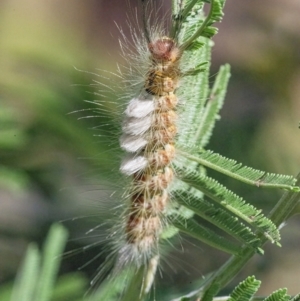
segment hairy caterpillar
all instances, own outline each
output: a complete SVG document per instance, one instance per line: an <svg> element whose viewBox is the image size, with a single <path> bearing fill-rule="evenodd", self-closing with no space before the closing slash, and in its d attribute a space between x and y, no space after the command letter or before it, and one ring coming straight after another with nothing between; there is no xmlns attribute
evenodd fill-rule
<svg viewBox="0 0 300 301"><path fill-rule="evenodd" d="M160 256L160 235L172 224L167 212L174 209L171 185L179 174L174 168L172 163L176 157L180 157L176 145L180 130L185 131L184 135L189 133L188 126L180 116L184 109L185 104L188 105L188 99L180 98L177 93L184 79L202 72L205 61L190 61L185 56L185 51L190 48L192 53L203 46L199 39L206 39L205 28L204 2L194 3L189 7L188 1L177 1L171 28L167 29L157 22L151 26L147 15L150 11L151 1L141 1L143 14L142 21L144 28L142 32L131 28L132 41L130 45L122 31L123 39L120 43L123 56L128 60L128 67L121 71L122 78L129 90L124 98L128 104L125 110L122 125L122 133L119 141L121 149L126 153L120 165L120 172L131 179L125 188L121 202L124 208L119 221L114 225L107 238L111 246L111 251L96 277L91 281L94 283L103 278L109 269L113 269L112 275L118 274L129 266L136 272L142 267L143 291L148 292L151 287ZM193 23L198 22L193 28L186 28L185 37L181 36L181 29L184 33L184 20L190 17ZM133 51L128 49L133 45L136 47ZM202 53L207 54L209 45ZM218 21L221 15L213 21ZM206 101L204 96L202 102Z"/></svg>
<svg viewBox="0 0 300 301"><path fill-rule="evenodd" d="M121 139L121 148L132 154L123 161L120 169L122 173L132 177L131 187L128 192L131 201L126 224L126 246L121 255L139 257L133 253L141 254L146 260L152 257L152 253L157 254L156 248L159 236L163 228L163 221L161 217L167 205L170 196L168 190L169 186L173 179L174 173L171 163L175 155L174 141L177 131L176 121L177 115L175 110L178 102L175 91L180 73L179 65L180 51L174 40L167 37L162 37L153 40L150 37L149 50L151 63L145 83L145 90L138 97L131 100L125 112L126 116L123 128L124 133Z"/></svg>

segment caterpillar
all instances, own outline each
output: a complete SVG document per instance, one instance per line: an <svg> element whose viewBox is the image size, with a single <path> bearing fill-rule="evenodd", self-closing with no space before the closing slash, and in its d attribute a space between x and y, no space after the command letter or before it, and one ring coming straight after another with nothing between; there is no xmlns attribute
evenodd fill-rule
<svg viewBox="0 0 300 301"><path fill-rule="evenodd" d="M126 116L123 125L123 134L120 140L121 148L131 154L122 163L120 169L125 175L132 176L132 182L129 190L130 200L130 206L126 223L126 248L120 252L129 253L138 253L149 258L158 244L158 239L163 227L162 216L170 197L168 189L174 177L174 173L171 163L175 156L175 138L177 131L176 121L177 117L176 108L178 101L175 92L180 74L179 63L181 53L174 40L167 37L160 37L149 43L149 48L151 65L146 78L144 91L138 97L131 100L125 112Z"/></svg>
<svg viewBox="0 0 300 301"><path fill-rule="evenodd" d="M120 28L124 41L120 42L123 56L128 60L128 67L121 71L120 76L129 88L127 103L122 124L122 133L119 140L119 146L125 153L120 165L120 172L131 179L122 198L125 208L121 214L120 222L115 225L109 236L112 246L112 250L93 282L94 283L113 266L112 278L127 267L132 267L135 272L142 268L143 287L141 291L148 292L151 287L160 258L161 235L171 224L168 214L169 209L174 207L171 187L178 175L173 165L174 159L178 156L176 143L180 129L184 130L184 120L180 120L180 115L185 104L177 92L184 78L190 77L203 71L203 67L207 62L198 61L189 63L185 56L186 51L202 45L199 39L207 39L205 32L205 16L203 12L204 2L194 1L193 5L189 5L188 1L176 1L175 10L172 15L173 21L170 30L166 30L162 24L151 25L148 19L151 1L141 0L143 31L138 33L131 27L132 43L136 48L134 53L128 50L127 39ZM185 40L181 35L184 28L184 21L188 18L192 18L194 25L184 30L190 30L190 34L185 32ZM220 21L221 13L210 22ZM216 8L213 0L210 8Z"/></svg>

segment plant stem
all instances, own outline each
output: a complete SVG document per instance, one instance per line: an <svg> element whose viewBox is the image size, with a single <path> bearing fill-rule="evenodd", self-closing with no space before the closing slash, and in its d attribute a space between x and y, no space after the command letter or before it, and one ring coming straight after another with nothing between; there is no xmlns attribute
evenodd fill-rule
<svg viewBox="0 0 300 301"><path fill-rule="evenodd" d="M183 51L189 47L192 43L194 41L201 35L203 31L207 26L208 23L211 19L213 14L214 2L216 0L211 0L209 13L208 14L206 18L203 22L199 29L185 42L181 45L181 51ZM195 0L194 2L196 2Z"/></svg>

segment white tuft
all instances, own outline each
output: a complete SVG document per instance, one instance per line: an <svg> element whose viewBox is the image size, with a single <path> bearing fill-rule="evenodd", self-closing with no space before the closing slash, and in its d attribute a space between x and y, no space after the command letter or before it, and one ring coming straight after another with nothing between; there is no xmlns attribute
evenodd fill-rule
<svg viewBox="0 0 300 301"><path fill-rule="evenodd" d="M143 156L130 156L132 157L128 157L123 160L121 165L120 170L123 174L130 175L131 175L143 169L147 166L148 162L148 160Z"/></svg>
<svg viewBox="0 0 300 301"><path fill-rule="evenodd" d="M147 145L148 142L144 137L140 136L133 136L124 134L124 135L121 136L120 141L120 145L122 149L126 151L131 153L136 152L140 150Z"/></svg>
<svg viewBox="0 0 300 301"><path fill-rule="evenodd" d="M141 100L137 98L133 98L129 103L127 109L125 110L125 114L129 117L142 118L154 111L155 107L154 101L152 100Z"/></svg>
<svg viewBox="0 0 300 301"><path fill-rule="evenodd" d="M122 128L125 133L133 135L140 135L144 133L151 127L151 123L152 119L151 116L145 116L147 117L139 118L126 118L124 121L123 126Z"/></svg>

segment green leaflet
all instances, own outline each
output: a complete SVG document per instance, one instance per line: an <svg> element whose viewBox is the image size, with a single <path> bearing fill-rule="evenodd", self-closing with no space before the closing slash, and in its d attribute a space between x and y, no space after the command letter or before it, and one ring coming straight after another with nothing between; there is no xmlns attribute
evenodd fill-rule
<svg viewBox="0 0 300 301"><path fill-rule="evenodd" d="M280 289L274 292L266 298L265 297L264 301L289 301L291 296L287 295L287 289Z"/></svg>
<svg viewBox="0 0 300 301"><path fill-rule="evenodd" d="M212 27L208 26L200 37L194 38L187 51L185 51L182 60L184 66L192 66L193 70L186 70L181 86L177 92L181 100L184 104L184 108L180 114L182 122L179 126L178 142L182 144L193 144L201 146L206 145L211 135L215 122L219 118L218 112L222 107L229 77L229 65L221 67L212 90L209 89L209 78L210 56L212 44L210 40L206 38L216 33ZM186 7L189 12L183 12L181 31L179 37L180 42L191 38L205 22L203 12L203 5L205 1L186 1ZM213 1L211 9L211 14L206 20L209 25L221 20L224 1ZM196 65L202 68L194 67L196 62L200 62ZM191 10L190 6L194 7Z"/></svg>
<svg viewBox="0 0 300 301"><path fill-rule="evenodd" d="M183 106L179 108L180 112L180 118L178 126L178 132L177 143L182 144L193 143L196 134L198 130L199 117L203 116L203 108L209 93L209 84L208 80L210 63L205 64L205 70L193 76L185 76L182 80L182 84L178 91L179 99L183 102ZM204 46L200 50L194 51L188 51L183 58L184 65L191 66L193 62L210 62L210 58L211 46L207 41Z"/></svg>
<svg viewBox="0 0 300 301"><path fill-rule="evenodd" d="M57 275L62 253L67 239L67 231L59 224L53 224L50 230L45 243L42 257L35 244L30 245L27 252L24 263L22 267L17 281L14 287L11 301L47 301L51 299L53 293L54 285Z"/></svg>
<svg viewBox="0 0 300 301"><path fill-rule="evenodd" d="M196 125L202 113L203 108L209 93L209 81L208 83L211 54L211 42L206 38L200 37L192 42L195 42L190 46L189 51L184 51L182 59L182 66L190 66L191 70L185 70L186 76L183 77L179 88L176 92L180 100L184 104L180 108L180 119L182 122L178 124L179 129L178 133L178 142L184 144L191 140L190 139L194 137L198 127ZM202 5L199 5L195 11L195 8L192 15L191 11L186 21L182 23L179 39L181 42L194 34L197 26L199 27L199 23L203 23L204 16L202 10ZM196 66L200 65L205 67L204 71L193 74L192 72L195 67L195 62L197 62Z"/></svg>
<svg viewBox="0 0 300 301"><path fill-rule="evenodd" d="M262 213L253 206L247 203L240 197L236 195L225 187L210 177L204 176L196 171L187 167L182 166L179 161L174 162L175 169L180 176L183 181L189 184L197 189L201 191L207 196L219 204L224 207L229 211L254 227L261 232L270 240L274 242L278 243L280 239L280 235L278 230L271 220L267 219Z"/></svg>
<svg viewBox="0 0 300 301"><path fill-rule="evenodd" d="M198 151L198 155L191 154L184 151L178 151L178 153L184 157L200 164L204 166L212 169L248 184L260 187L279 188L292 190L296 192L300 189L299 187L295 186L296 180L293 176L269 173L251 168L238 163L234 159L229 159L220 155L209 150ZM184 149L184 146L177 146Z"/></svg>
<svg viewBox="0 0 300 301"><path fill-rule="evenodd" d="M256 280L254 276L250 276L240 283L233 291L230 295L229 299L226 301L250 301L254 294L256 293L260 286L261 282L258 280Z"/></svg>
<svg viewBox="0 0 300 301"><path fill-rule="evenodd" d="M53 224L50 230L43 250L44 258L42 265L38 282L36 285L36 290L35 301L46 301L50 300L51 295L54 285L55 279L57 275L60 262L61 258L60 257L64 249L68 235L67 232L63 226L59 224Z"/></svg>
<svg viewBox="0 0 300 301"><path fill-rule="evenodd" d="M291 301L299 301L300 299L300 294L298 294L292 298L291 297Z"/></svg>
<svg viewBox="0 0 300 301"><path fill-rule="evenodd" d="M236 287L230 295L229 299L226 301L248 301L252 300L254 294L256 293L260 286L261 282L258 280L256 280L254 276L249 276ZM294 299L296 296L291 299L289 295L287 293L287 289L280 289L276 291L275 291L267 297L263 299L259 298L260 300L267 301L293 301Z"/></svg>
<svg viewBox="0 0 300 301"><path fill-rule="evenodd" d="M170 216L168 220L171 220L173 225L181 231L213 247L228 253L238 255L241 249L239 245L235 244L221 236L216 234L215 232L199 224L193 219L185 219L178 215L176 216Z"/></svg>
<svg viewBox="0 0 300 301"><path fill-rule="evenodd" d="M201 147L205 147L208 143L215 125L215 122L220 118L219 114L218 114L223 105L229 79L230 75L230 67L227 63L226 65L220 67L220 69L214 83L213 87L210 92L210 95L203 111L203 115L197 124L197 130L194 141L195 145L199 145Z"/></svg>
<svg viewBox="0 0 300 301"><path fill-rule="evenodd" d="M251 229L244 224L236 217L232 215L225 210L219 207L219 208L211 202L205 201L194 188L190 187L186 184L184 190L175 189L172 193L173 198L180 204L190 209L198 215L205 219L237 239L238 240L253 247L253 248L257 248L260 244L260 239L253 233ZM178 186L177 182L180 182L178 180L174 183L174 187Z"/></svg>
<svg viewBox="0 0 300 301"><path fill-rule="evenodd" d="M37 246L34 244L29 244L26 254L25 259L19 272L14 286L12 295L10 301L29 301L34 300L35 290L38 279L40 267L39 268L40 260L40 255Z"/></svg>
<svg viewBox="0 0 300 301"><path fill-rule="evenodd" d="M185 38L180 46L182 50L188 49L200 36L210 38L217 33L218 29L212 26L211 25L222 20L223 14L222 8L224 3L219 0L211 0L209 13L205 19L202 16L203 12L202 11L203 5L205 1L193 1L188 2L183 11L183 15L181 15L181 18L185 24L186 29L185 34ZM200 17L197 21L197 19L200 15Z"/></svg>
<svg viewBox="0 0 300 301"><path fill-rule="evenodd" d="M183 81L185 89L180 97L186 102L184 111L182 115L183 124L179 124L180 129L178 139L178 143L183 145L190 144L196 145L199 147L204 147L209 142L215 123L220 117L218 114L223 105L230 73L230 69L229 65L223 65L220 69L213 87L209 92L208 79L208 68L199 73L194 76L193 80L188 79L187 82ZM204 45L203 49L199 50L199 60L209 60L210 47ZM210 66L207 63L203 66ZM194 71L189 71L187 72L191 73ZM192 120L188 122L187 120Z"/></svg>

